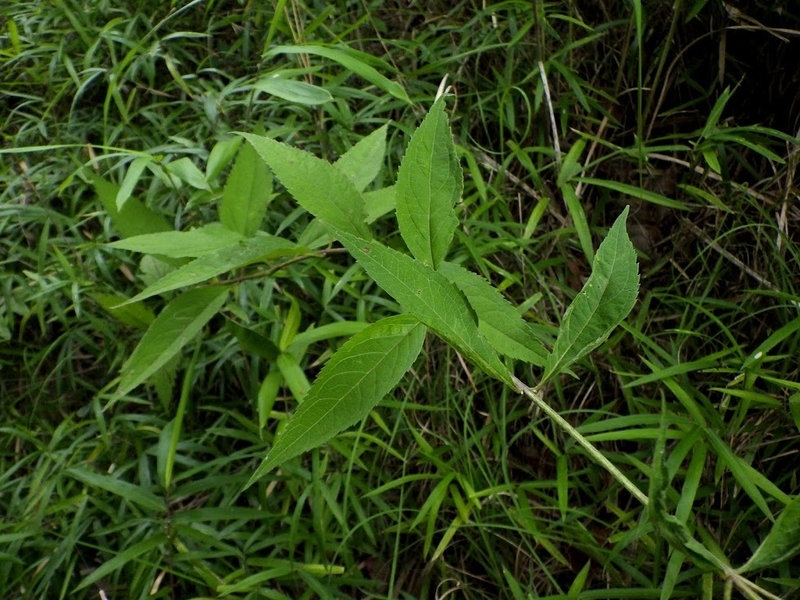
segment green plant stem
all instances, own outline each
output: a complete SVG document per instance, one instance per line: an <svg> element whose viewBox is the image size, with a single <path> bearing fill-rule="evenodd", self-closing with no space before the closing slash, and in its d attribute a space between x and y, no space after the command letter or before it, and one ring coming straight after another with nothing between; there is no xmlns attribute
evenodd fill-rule
<svg viewBox="0 0 800 600"><path fill-rule="evenodd" d="M618 469L607 459L581 434L556 411L545 402L540 395L517 378L512 376L519 392L524 394L528 397L555 422L583 447L593 459L610 473L635 497L646 507L649 502L648 497L638 488Z"/></svg>

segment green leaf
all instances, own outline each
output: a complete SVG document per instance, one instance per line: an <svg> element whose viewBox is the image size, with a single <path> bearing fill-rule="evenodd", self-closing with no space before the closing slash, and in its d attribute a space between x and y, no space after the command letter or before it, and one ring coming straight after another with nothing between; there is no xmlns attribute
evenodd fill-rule
<svg viewBox="0 0 800 600"><path fill-rule="evenodd" d="M163 498L157 496L143 487L106 475L102 475L80 467L67 468L66 474L93 488L101 489L116 495L126 501L131 502L152 513L162 513L166 511L166 504Z"/></svg>
<svg viewBox="0 0 800 600"><path fill-rule="evenodd" d="M107 245L110 247L148 254L154 254L174 258L197 257L228 247L235 245L245 240L243 236L217 223L212 223L202 227L183 232L171 231L140 235L117 241Z"/></svg>
<svg viewBox="0 0 800 600"><path fill-rule="evenodd" d="M768 519L775 520L764 497L757 486L766 480L771 487L776 487L766 478L761 475L761 481L755 476L757 470L753 468L732 451L729 445L712 430L707 430L703 433L717 454L717 461L724 464L730 471L744 492L749 496ZM777 488L778 493L783 493Z"/></svg>
<svg viewBox="0 0 800 600"><path fill-rule="evenodd" d="M365 221L365 208L362 196L348 177L326 161L318 158L309 153L268 138L249 134L240 134L248 140L298 203L311 214L337 227L360 237L370 239L371 235Z"/></svg>
<svg viewBox="0 0 800 600"><path fill-rule="evenodd" d="M236 155L241 144L244 140L239 135L231 138L220 141L216 143L210 152L206 165L206 172L205 176L207 182L213 182L220 175L223 170L233 159Z"/></svg>
<svg viewBox="0 0 800 600"><path fill-rule="evenodd" d="M179 296L169 303L155 319L123 367L121 379L116 398L126 394L145 381L196 336L210 319L217 313L224 303L228 292L227 288L217 287L191 290Z"/></svg>
<svg viewBox="0 0 800 600"><path fill-rule="evenodd" d="M465 295L468 302L478 317L480 331L496 351L516 359L525 361L540 367L544 367L547 353L542 344L522 317L494 286L478 275L451 263L443 262L438 270Z"/></svg>
<svg viewBox="0 0 800 600"><path fill-rule="evenodd" d="M123 237L128 237L157 232L172 231L173 229L166 220L151 210L138 200L134 198L129 198L121 210L117 208L116 199L119 192L119 186L109 182L97 174L90 172L89 177L104 208L113 223Z"/></svg>
<svg viewBox="0 0 800 600"><path fill-rule="evenodd" d="M484 337L480 334L471 309L462 295L443 275L403 254L378 243L358 238L329 225L335 237L341 241L375 281L407 310L488 374L513 386L511 376Z"/></svg>
<svg viewBox="0 0 800 600"><path fill-rule="evenodd" d="M679 202L657 193L649 191L633 185L612 181L586 177L580 177L575 179L582 183L608 189L655 204L684 211L689 209L684 203Z"/></svg>
<svg viewBox="0 0 800 600"><path fill-rule="evenodd" d="M149 156L139 156L131 161L125 176L117 193L115 200L117 210L121 211L130 197L143 171L154 159Z"/></svg>
<svg viewBox="0 0 800 600"><path fill-rule="evenodd" d="M583 251L589 263L594 261L594 253L592 245L591 233L584 209L571 183L565 183L560 188L578 236Z"/></svg>
<svg viewBox="0 0 800 600"><path fill-rule="evenodd" d="M210 187L207 182L204 175L197 166L193 163L191 159L186 156L175 161L162 165L166 170L194 188L206 190L210 191Z"/></svg>
<svg viewBox="0 0 800 600"><path fill-rule="evenodd" d="M277 358L275 363L279 370L284 381L295 399L302 405L311 387L304 371L299 364L297 359L293 355L286 353L282 353Z"/></svg>
<svg viewBox="0 0 800 600"><path fill-rule="evenodd" d="M661 428L656 443L650 482L649 499L647 506L648 515L651 522L659 534L675 550L682 552L691 558L695 566L705 571L724 571L726 567L724 563L701 543L694 538L685 522L670 514L667 510L667 490L669 486L669 478L665 459L667 432L665 403L662 399Z"/></svg>
<svg viewBox="0 0 800 600"><path fill-rule="evenodd" d="M267 52L266 57L270 57L280 53L287 54L308 54L321 56L332 60L366 80L382 90L399 99L411 105L411 101L404 89L398 84L388 79L367 63L359 58L355 52L349 49L340 49L311 45L294 45L292 46L278 46L271 49ZM379 62L387 67L386 63L370 56L370 60Z"/></svg>
<svg viewBox="0 0 800 600"><path fill-rule="evenodd" d="M800 496L795 496L783 510L772 527L768 535L745 565L738 569L737 573L742 573L759 570L776 564L789 559L800 551Z"/></svg>
<svg viewBox="0 0 800 600"><path fill-rule="evenodd" d="M116 294L107 294L95 293L90 295L101 307L127 326L142 330L146 330L155 318L154 313L147 307L141 304L133 304L125 306L119 308L115 308L128 299L126 297Z"/></svg>
<svg viewBox="0 0 800 600"><path fill-rule="evenodd" d="M347 341L326 364L300 407L276 440L274 447L250 479L251 484L275 467L307 450L319 446L344 429L364 418L397 384L413 363L421 349L427 328L411 315L399 315L384 319L367 327Z"/></svg>
<svg viewBox="0 0 800 600"><path fill-rule="evenodd" d="M258 418L259 430L264 428L280 389L283 379L282 375L278 369L272 369L264 379L259 388L256 405L257 416Z"/></svg>
<svg viewBox="0 0 800 600"><path fill-rule="evenodd" d="M396 203L396 184L377 190L365 192L363 196L365 201L367 213L366 223L374 223L379 218L395 209Z"/></svg>
<svg viewBox="0 0 800 600"><path fill-rule="evenodd" d="M401 234L413 256L436 270L446 254L458 223L454 208L455 203L459 200L463 186L463 176L456 157L455 149L447 118L444 111L445 103L443 98L436 102L413 136L399 167L396 189L396 214Z"/></svg>
<svg viewBox="0 0 800 600"><path fill-rule="evenodd" d="M158 294L199 283L231 270L261 261L265 261L295 253L295 246L289 240L264 234L244 240L233 246L225 247L200 257L169 273L123 304L137 302Z"/></svg>
<svg viewBox="0 0 800 600"><path fill-rule="evenodd" d="M729 86L725 88L716 101L708 117L699 139L708 139L717 128L719 120L724 110L732 95L732 93Z"/></svg>
<svg viewBox="0 0 800 600"><path fill-rule="evenodd" d="M252 237L261 226L272 192L272 174L251 145L245 143L238 155L226 182L219 211L220 220L226 227L247 237Z"/></svg>
<svg viewBox="0 0 800 600"><path fill-rule="evenodd" d="M290 308L284 321L284 325L281 334L278 345L281 352L284 352L292 342L299 328L302 316L300 306L296 299L287 293L283 295L290 300Z"/></svg>
<svg viewBox="0 0 800 600"><path fill-rule="evenodd" d="M236 337L242 350L248 353L261 357L270 361L274 361L280 353L278 347L270 340L257 332L247 328L243 327L228 319L226 326Z"/></svg>
<svg viewBox="0 0 800 600"><path fill-rule="evenodd" d="M291 80L279 76L279 74L273 74L256 82L253 87L260 91L273 95L291 102L303 105L312 106L320 105L333 100L332 95L325 89L307 82Z"/></svg>
<svg viewBox="0 0 800 600"><path fill-rule="evenodd" d="M139 542L117 554L112 558L97 568L91 571L80 583L74 590L76 592L83 589L120 569L127 563L157 548L161 545L167 543L167 539L165 535L159 532L149 536Z"/></svg>
<svg viewBox="0 0 800 600"><path fill-rule="evenodd" d="M628 314L634 305L638 294L639 276L635 250L627 234L625 227L629 206L620 214L596 253L591 276L565 313L553 350L548 357L544 373L540 385L562 371L602 343L610 333Z"/></svg>
<svg viewBox="0 0 800 600"><path fill-rule="evenodd" d="M382 167L386 151L386 137L388 124L381 127L362 139L351 148L334 163L334 167L347 176L359 192L363 192L366 187L374 180Z"/></svg>

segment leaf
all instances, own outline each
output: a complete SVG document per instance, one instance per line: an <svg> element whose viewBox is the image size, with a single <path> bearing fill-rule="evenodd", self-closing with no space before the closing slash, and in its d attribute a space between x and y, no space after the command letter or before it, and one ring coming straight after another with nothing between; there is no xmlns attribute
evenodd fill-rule
<svg viewBox="0 0 800 600"><path fill-rule="evenodd" d="M104 208L113 223L123 237L130 237L150 233L169 231L173 229L166 220L151 210L138 200L134 198L129 198L122 209L117 209L116 200L120 186L109 182L97 174L90 172L89 177Z"/></svg>
<svg viewBox="0 0 800 600"><path fill-rule="evenodd" d="M365 201L367 213L366 222L369 224L375 222L379 218L395 209L396 203L396 185L392 185L378 190L365 192L363 195Z"/></svg>
<svg viewBox="0 0 800 600"><path fill-rule="evenodd" d="M116 495L125 500L138 505L142 508L153 513L162 513L166 511L166 504L163 498L157 496L143 487L123 480L106 475L102 475L80 467L71 467L66 470L66 474L93 488L98 488Z"/></svg>
<svg viewBox="0 0 800 600"><path fill-rule="evenodd" d="M363 198L350 179L328 162L318 158L309 153L268 138L249 134L240 134L248 140L297 202L312 215L324 220L338 228L358 236L370 239L371 235L365 223L365 210Z"/></svg>
<svg viewBox="0 0 800 600"><path fill-rule="evenodd" d="M272 192L272 174L251 145L246 143L240 150L226 183L219 211L220 220L226 227L247 237L252 237L261 226Z"/></svg>
<svg viewBox="0 0 800 600"><path fill-rule="evenodd" d="M366 187L374 180L382 167L386 151L386 136L388 128L388 124L381 127L362 139L351 148L334 163L334 167L348 177L359 192L363 192Z"/></svg>
<svg viewBox="0 0 800 600"><path fill-rule="evenodd" d="M800 496L795 496L783 510L769 532L767 536L744 566L739 568L736 572L741 574L746 572L759 570L776 564L789 559L800 551Z"/></svg>
<svg viewBox="0 0 800 600"><path fill-rule="evenodd" d="M139 156L131 161L125 176L117 192L115 202L117 210L121 211L130 197L143 171L154 159L149 156Z"/></svg>
<svg viewBox="0 0 800 600"><path fill-rule="evenodd" d="M232 321L228 320L226 324L228 328L236 337L242 350L270 361L274 361L280 353L278 347L270 340L264 336L248 328L243 327Z"/></svg>
<svg viewBox="0 0 800 600"><path fill-rule="evenodd" d="M210 187L207 182L203 174L195 164L186 156L175 161L162 165L166 170L191 186L197 189L201 189L210 191Z"/></svg>
<svg viewBox="0 0 800 600"><path fill-rule="evenodd" d="M264 234L244 240L233 246L225 247L200 257L169 273L123 304L137 302L158 294L199 283L226 272L252 263L276 258L296 252L294 244L285 239Z"/></svg>
<svg viewBox="0 0 800 600"><path fill-rule="evenodd" d="M80 583L74 590L76 592L83 589L120 569L127 563L155 549L159 546L168 542L166 535L160 532L148 536L143 540L118 553L112 558L97 568L92 570Z"/></svg>
<svg viewBox="0 0 800 600"><path fill-rule="evenodd" d="M238 136L237 136L217 142L211 150L206 165L206 172L205 176L207 182L213 182L236 155L241 144L244 140Z"/></svg>
<svg viewBox="0 0 800 600"><path fill-rule="evenodd" d="M445 103L443 98L434 104L429 113L414 134L403 158L398 173L396 189L396 214L401 234L413 256L437 270L447 252L458 223L454 206L460 197L463 186L463 176L457 160L452 136L444 109Z"/></svg>
<svg viewBox="0 0 800 600"><path fill-rule="evenodd" d="M648 516L659 534L675 550L682 552L691 558L695 566L705 571L713 571L724 572L727 566L706 547L695 539L684 521L668 513L666 498L669 485L669 478L665 460L667 432L667 422L665 402L662 400L660 435L657 439L655 449L649 491L649 501L647 505Z"/></svg>
<svg viewBox="0 0 800 600"><path fill-rule="evenodd" d="M278 46L269 50L265 56L270 57L280 53L287 54L309 54L321 56L332 60L366 80L382 90L410 105L411 101L404 89L398 84L388 79L371 66L359 58L352 50L331 48L312 45L295 45L293 46ZM370 60L377 61L372 56ZM388 66L382 61L378 61L382 64Z"/></svg>
<svg viewBox="0 0 800 600"><path fill-rule="evenodd" d="M123 396L145 381L196 336L210 319L217 313L224 303L228 292L227 288L212 287L191 290L179 296L169 303L155 319L123 367L121 379L116 398Z"/></svg>
<svg viewBox="0 0 800 600"><path fill-rule="evenodd" d="M299 454L322 444L341 431L362 419L394 388L413 363L421 349L427 328L411 315L397 315L382 320L367 327L347 341L327 363L295 414L277 438L274 447L250 479L248 486L277 466Z"/></svg>
<svg viewBox="0 0 800 600"><path fill-rule="evenodd" d="M155 318L154 313L147 307L141 304L136 304L115 308L128 299L126 297L116 294L110 294L94 293L89 295L105 310L121 322L127 326L142 330L146 330Z"/></svg>
<svg viewBox="0 0 800 600"><path fill-rule="evenodd" d="M763 481L770 482L767 484L781 493L783 493L766 478L761 475L761 480L753 475L758 472L737 455L733 451L725 441L713 431L707 428L704 432L706 438L717 454L717 461L725 465L730 471L744 492L749 496L768 519L775 521L773 516L765 499L759 490L758 485L763 485Z"/></svg>
<svg viewBox="0 0 800 600"><path fill-rule="evenodd" d="M305 82L282 78L277 74L273 74L254 83L253 87L261 91L298 104L310 106L320 105L333 100L333 96L325 89L315 85Z"/></svg>
<svg viewBox="0 0 800 600"><path fill-rule="evenodd" d="M183 232L171 231L140 235L121 240L108 244L109 247L149 254L161 255L173 258L198 257L237 244L245 239L242 235L227 228L218 223L212 223L202 227Z"/></svg>
<svg viewBox="0 0 800 600"><path fill-rule="evenodd" d="M575 361L584 356L603 342L614 328L625 318L633 307L638 294L639 276L635 250L624 227L630 207L626 207L610 229L607 237L601 244L595 256L592 273L585 285L566 311L553 349L548 357L540 385L562 371Z"/></svg>
<svg viewBox="0 0 800 600"><path fill-rule="evenodd" d="M358 238L329 225L333 233L379 285L407 310L487 373L492 376L513 386L510 374L479 331L471 310L463 296L443 275L403 254L378 243Z"/></svg>
<svg viewBox="0 0 800 600"><path fill-rule="evenodd" d="M655 204L679 210L688 210L688 207L683 203L679 202L657 193L649 191L633 185L618 182L587 177L580 177L575 179L582 183L605 188L636 198Z"/></svg>
<svg viewBox="0 0 800 600"><path fill-rule="evenodd" d="M593 262L594 258L590 228L582 205L571 183L564 183L560 188L578 236L583 252L586 257L588 262Z"/></svg>
<svg viewBox="0 0 800 600"><path fill-rule="evenodd" d="M525 361L540 367L544 367L547 353L542 344L521 316L496 288L480 276L452 263L443 262L438 270L465 295L468 302L478 317L480 331L496 351L516 359Z"/></svg>

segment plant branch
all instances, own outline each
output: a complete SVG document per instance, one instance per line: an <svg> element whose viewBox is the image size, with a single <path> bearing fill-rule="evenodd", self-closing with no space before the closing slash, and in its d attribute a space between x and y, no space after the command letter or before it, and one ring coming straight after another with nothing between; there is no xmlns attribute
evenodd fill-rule
<svg viewBox="0 0 800 600"><path fill-rule="evenodd" d="M615 466L606 458L581 434L555 410L546 403L540 395L517 378L512 376L519 392L527 396L542 410L585 449L594 460L609 472L635 497L646 507L649 502L648 497L637 487Z"/></svg>

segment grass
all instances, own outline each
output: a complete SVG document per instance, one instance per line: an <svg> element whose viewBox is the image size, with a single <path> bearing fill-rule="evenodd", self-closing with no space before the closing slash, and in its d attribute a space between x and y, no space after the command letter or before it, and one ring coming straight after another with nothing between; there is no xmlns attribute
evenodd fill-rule
<svg viewBox="0 0 800 600"><path fill-rule="evenodd" d="M127 253L104 246L119 235L91 186L91 172L120 184L132 160L145 152L161 165L186 157L203 169L214 144L236 132L262 130L332 160L387 120L391 122L384 181L393 180L409 132L418 124L446 74L454 96L452 122L466 171L462 223L451 257L484 274L521 307L527 320L550 334L588 272L587 254L624 204L633 204L632 236L641 249L642 297L625 325L568 377L543 389L544 398L643 490L648 491L663 414L667 424L665 503L694 536L738 566L748 559L799 486L795 465L800 430L796 188L797 132L777 98L774 122L749 100L760 85L758 64L728 44L729 60L720 71L721 7L700 2L696 16L667 2L595 5L461 2L410 5L284 2L225 6L202 2L49 4L31 0L0 8L3 154L0 163L0 369L0 507L0 591L7 598L185 597L278 598L708 598L725 596L727 583L669 548L636 500L524 398L495 386L432 336L411 375L366 421L245 491L244 484L270 446L276 427L296 406L289 389L278 389L267 428L260 430L254 406L273 364L244 352L219 321L181 358L172 390L139 389L109 410L103 410L140 332L100 307L96 293L128 296L141 290L148 271ZM373 321L394 304L339 255L329 253L244 282L227 312L278 342L296 300L301 330L341 321ZM200 193L155 171L144 171L134 195L178 229L201 225L213 219L221 189ZM344 44L369 55L382 74L402 84L414 103L409 107L335 63L317 56L261 54L277 44ZM318 108L254 92L254 81L278 71L325 88L335 100ZM787 558L752 576L760 586L781 597L797 597L800 579L796 561ZM784 42L764 31L729 30L769 57L774 86L788 85L773 67L798 41ZM265 228L288 236L302 233L309 219L281 194L273 202ZM312 343L298 369L311 378L341 340ZM771 11L753 6L750 16L773 29L780 7L785 29L798 28L796 10L787 3ZM168 444L178 405L186 408L170 479ZM516 372L532 385L537 372Z"/></svg>

